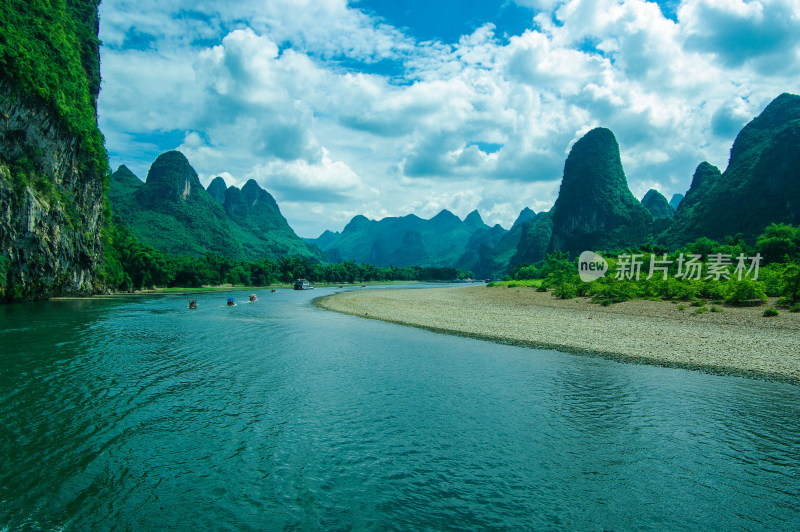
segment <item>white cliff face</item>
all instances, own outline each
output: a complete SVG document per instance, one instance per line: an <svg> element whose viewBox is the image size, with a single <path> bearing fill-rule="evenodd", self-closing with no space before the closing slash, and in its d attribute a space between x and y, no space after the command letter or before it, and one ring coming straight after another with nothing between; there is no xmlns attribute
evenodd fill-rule
<svg viewBox="0 0 800 532"><path fill-rule="evenodd" d="M95 289L94 282L102 255L101 227L103 215L103 192L102 177L82 164L77 140L62 129L50 111L29 101L4 83L0 82L0 300L30 300L62 295L88 295Z"/></svg>

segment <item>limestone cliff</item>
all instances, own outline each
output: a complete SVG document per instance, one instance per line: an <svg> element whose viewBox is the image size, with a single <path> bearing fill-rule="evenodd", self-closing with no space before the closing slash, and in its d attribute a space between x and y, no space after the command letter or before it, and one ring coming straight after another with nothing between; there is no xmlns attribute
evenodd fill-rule
<svg viewBox="0 0 800 532"><path fill-rule="evenodd" d="M89 294L98 288L97 275L103 256L101 232L104 222L103 178L106 172L105 153L96 123L95 105L99 84L99 63L97 2L75 0L58 3L33 0L29 2L7 2L0 16L0 172L0 300L11 301L39 299L61 295Z"/></svg>

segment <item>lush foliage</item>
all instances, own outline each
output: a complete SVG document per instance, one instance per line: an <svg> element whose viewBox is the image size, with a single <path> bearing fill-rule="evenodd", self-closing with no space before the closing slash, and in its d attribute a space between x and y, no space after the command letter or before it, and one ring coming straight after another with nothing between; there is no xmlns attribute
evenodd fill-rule
<svg viewBox="0 0 800 532"><path fill-rule="evenodd" d="M77 137L81 148L84 169L101 177L107 175L107 160L102 137L96 125L95 105L100 83L96 8L98 2L89 0L4 0L0 17L0 76L25 98L33 98L53 111L63 129ZM35 165L36 161L19 161L20 166Z"/></svg>
<svg viewBox="0 0 800 532"><path fill-rule="evenodd" d="M729 305L761 305L770 297L779 297L785 304L794 305L800 301L800 228L787 225L773 224L758 238L756 246L751 248L737 236L720 243L703 237L681 249L668 254L666 249L647 245L636 248L603 253L607 261L610 268L605 276L590 283L584 282L579 277L577 260L571 260L567 253L557 252L547 255L546 259L534 265L520 265L513 270L507 285L531 286L535 283L542 289L551 289L554 297L567 299L582 296L591 297L594 302L606 305L632 299L705 300L724 302ZM735 270L740 254L748 259L759 254L762 258L756 280L754 271L742 271L741 279ZM694 275L682 276L678 274L690 255L700 256L701 274L697 280ZM639 278L622 268L619 262L624 254L631 255L637 254L641 267ZM710 274L720 254L731 258L728 276ZM649 277L651 262L654 266L661 266L664 270L653 270L653 275ZM745 261L748 269L751 261Z"/></svg>

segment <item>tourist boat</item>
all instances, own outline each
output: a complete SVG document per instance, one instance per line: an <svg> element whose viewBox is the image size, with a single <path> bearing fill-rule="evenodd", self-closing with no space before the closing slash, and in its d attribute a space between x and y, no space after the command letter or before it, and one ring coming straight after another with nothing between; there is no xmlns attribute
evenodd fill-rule
<svg viewBox="0 0 800 532"><path fill-rule="evenodd" d="M305 290L312 289L315 287L312 283L305 279L299 279L295 281L294 286L294 290Z"/></svg>
<svg viewBox="0 0 800 532"><path fill-rule="evenodd" d="M196 300L192 299L193 300L190 300L188 307L190 309L196 309L197 307Z"/></svg>
<svg viewBox="0 0 800 532"><path fill-rule="evenodd" d="M236 304L234 298L228 298L227 301L227 305L228 307L232 307L236 306Z"/></svg>
<svg viewBox="0 0 800 532"><path fill-rule="evenodd" d="M253 294L249 295L249 301L251 302L255 302L257 301L257 297L256 294Z"/></svg>
<svg viewBox="0 0 800 532"><path fill-rule="evenodd" d="M271 289L271 293L276 293L276 289Z"/></svg>

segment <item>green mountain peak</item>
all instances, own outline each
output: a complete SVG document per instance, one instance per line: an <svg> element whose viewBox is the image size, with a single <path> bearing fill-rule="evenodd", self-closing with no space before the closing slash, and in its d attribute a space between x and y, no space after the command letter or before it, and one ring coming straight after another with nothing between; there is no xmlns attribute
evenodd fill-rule
<svg viewBox="0 0 800 532"><path fill-rule="evenodd" d="M668 201L661 193L654 189L650 189L645 195L641 201L642 205L652 214L655 219L670 219L674 217L675 211Z"/></svg>
<svg viewBox="0 0 800 532"><path fill-rule="evenodd" d="M209 185L206 190L218 203L222 205L225 201L225 193L227 189L227 186L224 180L221 176L218 176L213 179Z"/></svg>
<svg viewBox="0 0 800 532"><path fill-rule="evenodd" d="M242 188L227 187L222 177L216 177L205 190L200 184L196 173L182 153L172 150L161 155L152 164L146 182L137 188L129 175L121 168L112 179L109 195L115 212L143 242L170 254L196 256L210 252L236 259L276 258L282 256L299 256L322 261L325 256L314 246L310 246L296 235L282 215L273 197L253 180L249 180Z"/></svg>
<svg viewBox="0 0 800 532"><path fill-rule="evenodd" d="M734 141L728 166L724 173L720 174L718 169L707 163L702 163L696 170L691 187L683 201L672 226L659 239L668 246L682 245L703 236L718 240L741 233L746 241L752 242L771 223L800 224L800 116L800 96L785 93L773 100L760 115L745 126Z"/></svg>
<svg viewBox="0 0 800 532"><path fill-rule="evenodd" d="M464 222L466 224L473 227L482 227L486 225L483 220L477 209L471 212L465 217Z"/></svg>
<svg viewBox="0 0 800 532"><path fill-rule="evenodd" d="M240 223L245 222L248 217L248 205L240 189L234 186L232 186L226 189L225 194L224 208L228 217L235 222Z"/></svg>
<svg viewBox="0 0 800 532"><path fill-rule="evenodd" d="M168 151L158 156L152 164L147 176L144 187L139 191L139 200L143 203L154 205L163 202L184 202L192 195L197 196L200 191L205 192L195 171L182 153L178 151Z"/></svg>
<svg viewBox="0 0 800 532"><path fill-rule="evenodd" d="M672 206L675 211L677 211L682 202L684 198L684 195L679 193L675 193L671 198L669 202L670 206Z"/></svg>
<svg viewBox="0 0 800 532"><path fill-rule="evenodd" d="M517 218L513 224L511 229L515 228L527 221L533 218L537 215L531 208L525 207L520 213Z"/></svg>
<svg viewBox="0 0 800 532"><path fill-rule="evenodd" d="M584 250L617 247L645 237L653 220L652 216L630 191L622 166L618 142L608 128L594 128L574 144L566 160L560 191L552 212L553 233L549 248L579 253Z"/></svg>

